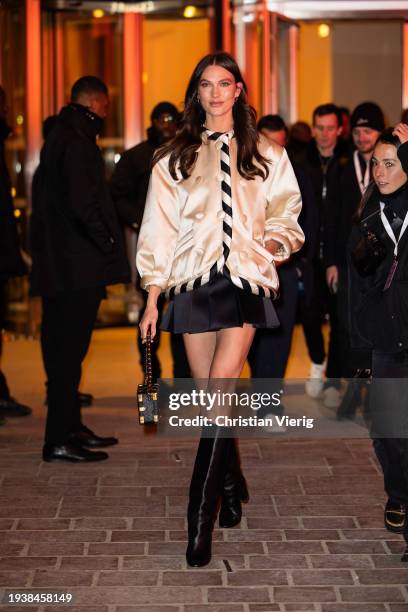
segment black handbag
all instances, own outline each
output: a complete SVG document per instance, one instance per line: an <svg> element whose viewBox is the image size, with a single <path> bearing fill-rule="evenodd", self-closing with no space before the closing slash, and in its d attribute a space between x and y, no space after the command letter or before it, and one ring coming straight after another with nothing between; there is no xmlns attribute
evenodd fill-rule
<svg viewBox="0 0 408 612"><path fill-rule="evenodd" d="M137 398L139 417L139 422L141 425L152 424L157 424L159 419L158 400L158 384L152 382L152 371L151 348L152 341L150 331L150 329L147 334L146 343L146 357L145 378L144 383L138 385Z"/></svg>

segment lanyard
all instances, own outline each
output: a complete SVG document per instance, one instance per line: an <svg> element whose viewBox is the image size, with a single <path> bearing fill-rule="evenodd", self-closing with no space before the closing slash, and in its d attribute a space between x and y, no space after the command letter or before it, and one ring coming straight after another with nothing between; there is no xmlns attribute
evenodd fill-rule
<svg viewBox="0 0 408 612"><path fill-rule="evenodd" d="M356 175L358 184L362 195L363 195L370 181L370 162L366 162L366 168L364 178L363 178L360 164L358 151L356 150L353 154L353 158Z"/></svg>
<svg viewBox="0 0 408 612"><path fill-rule="evenodd" d="M399 237L397 242L394 233L390 224L386 216L383 211L384 211L385 204L382 202L380 202L381 212L381 219L385 229L388 235L394 244L395 245L394 249L394 253L395 259L398 255L398 245L408 225L408 212L406 213L400 232Z"/></svg>

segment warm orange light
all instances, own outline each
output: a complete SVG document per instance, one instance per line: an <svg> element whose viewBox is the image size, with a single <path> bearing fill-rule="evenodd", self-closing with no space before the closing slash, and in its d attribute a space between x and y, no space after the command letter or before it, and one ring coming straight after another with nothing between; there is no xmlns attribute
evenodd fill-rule
<svg viewBox="0 0 408 612"><path fill-rule="evenodd" d="M191 5L188 5L184 8L183 15L186 18L194 18L197 14L197 9L195 6Z"/></svg>
<svg viewBox="0 0 408 612"><path fill-rule="evenodd" d="M19 125L23 125L24 121L24 119L23 115L19 114L16 118L16 123Z"/></svg>
<svg viewBox="0 0 408 612"><path fill-rule="evenodd" d="M104 17L105 13L104 10L100 9L94 9L92 14L94 18L99 19L103 17Z"/></svg>
<svg viewBox="0 0 408 612"><path fill-rule="evenodd" d="M142 76L142 82L143 84L147 84L148 80L148 73L145 71L143 71Z"/></svg>
<svg viewBox="0 0 408 612"><path fill-rule="evenodd" d="M16 209L15 208L14 213L15 218L20 218L21 216L21 211L20 209Z"/></svg>
<svg viewBox="0 0 408 612"><path fill-rule="evenodd" d="M321 38L326 38L330 36L330 26L326 24L320 24L318 27L318 36Z"/></svg>
<svg viewBox="0 0 408 612"><path fill-rule="evenodd" d="M16 191L15 187L12 187L11 190L11 194L14 199L16 196Z"/></svg>

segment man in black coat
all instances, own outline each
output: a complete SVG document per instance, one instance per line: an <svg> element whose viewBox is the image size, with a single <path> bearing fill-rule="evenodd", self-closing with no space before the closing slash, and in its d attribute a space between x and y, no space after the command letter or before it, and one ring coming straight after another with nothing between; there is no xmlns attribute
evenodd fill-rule
<svg viewBox="0 0 408 612"><path fill-rule="evenodd" d="M335 283L328 288L326 282L326 269L323 256L326 220L328 212L333 205L333 201L339 188L341 170L347 160L344 154L344 146L339 143L339 137L341 133L341 113L334 104L325 104L316 108L313 114L313 139L307 146L303 153L292 160L302 168L311 178L319 214L319 222L320 228L318 244L313 264L314 272L314 293L308 307L302 311L302 321L309 353L312 362L309 378L306 384L306 392L312 397L319 397L323 391L324 402L327 407L336 407L340 404L339 381L342 365L340 361L336 295L337 287ZM330 319L330 334L327 367L325 367L325 353L322 324L328 311ZM324 372L329 380L324 389Z"/></svg>
<svg viewBox="0 0 408 612"><path fill-rule="evenodd" d="M271 330L257 330L248 357L251 373L254 378L265 378L280 379L284 378L289 357L297 310L302 310L308 306L309 300L313 294L313 259L318 238L318 213L312 184L308 175L294 164L294 169L302 197L302 210L299 218L299 222L305 235L305 245L289 261L278 267L280 285L279 290L280 296L274 303L280 323L280 328ZM278 115L267 115L259 120L257 128L268 140L286 147L288 139L288 129L282 118Z"/></svg>
<svg viewBox="0 0 408 612"><path fill-rule="evenodd" d="M5 159L5 141L11 132L6 120L8 110L5 90L0 85L0 358L2 351L2 332L4 325L6 313L6 283L9 278L16 276L23 276L26 272L26 268L20 253L19 242L11 192L11 182ZM31 409L19 403L11 396L4 373L0 370L0 425L4 422L3 416L25 416L31 414Z"/></svg>
<svg viewBox="0 0 408 612"><path fill-rule="evenodd" d="M43 359L48 381L48 410L43 457L47 461L97 461L109 457L105 452L88 450L118 443L116 438L100 438L82 424L78 392L82 362L86 355L101 299L105 296L105 285L128 282L129 272L120 230L105 178L103 160L96 142L109 106L108 89L98 78L90 76L79 79L72 88L70 104L61 110L56 124L46 140L41 153L40 164L33 187L32 242L33 267L32 272L32 294L42 296L43 309L41 339Z"/></svg>
<svg viewBox="0 0 408 612"><path fill-rule="evenodd" d="M115 168L111 181L111 191L121 223L137 232L141 225L150 178L153 156L158 147L173 137L176 132L179 113L176 107L170 103L165 101L157 104L153 109L150 116L151 124L147 131L147 139L123 153ZM173 378L185 378L190 377L190 371L181 334L171 334L171 348L173 360ZM152 372L154 381L161 377L161 367L157 354L160 341L160 329L152 346ZM146 345L142 343L140 334L138 329L138 345L141 367L145 370ZM142 317L146 305L147 293L143 291L144 305L139 317ZM158 304L161 315L165 301L162 295Z"/></svg>

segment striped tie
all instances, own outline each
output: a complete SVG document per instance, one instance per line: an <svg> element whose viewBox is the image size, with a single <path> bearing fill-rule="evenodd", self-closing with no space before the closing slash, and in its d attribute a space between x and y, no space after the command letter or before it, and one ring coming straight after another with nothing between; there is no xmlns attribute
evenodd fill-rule
<svg viewBox="0 0 408 612"><path fill-rule="evenodd" d="M225 214L223 220L223 250L222 254L219 258L212 266L208 272L186 283L173 287L166 293L170 298L176 294L181 293L195 289L207 283L220 273L229 278L233 284L241 289L254 294L267 297L271 295L269 289L260 286L241 277L232 274L226 264L230 251L232 238L233 220L231 177L229 140L233 137L233 132L222 133L220 132L211 132L207 130L207 135L209 140L222 142L220 153L221 179L221 187L222 209Z"/></svg>

